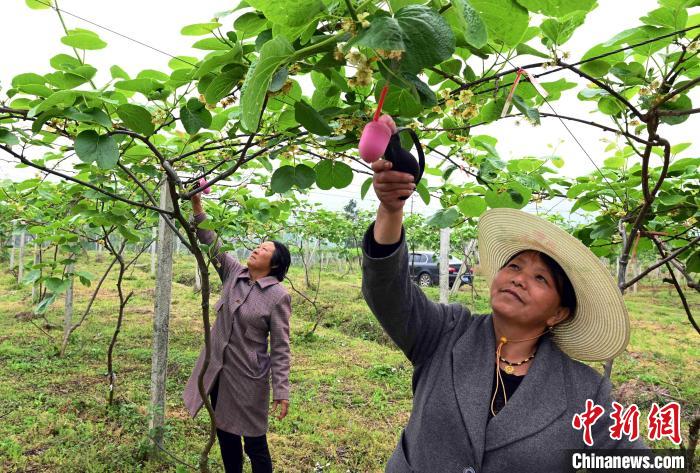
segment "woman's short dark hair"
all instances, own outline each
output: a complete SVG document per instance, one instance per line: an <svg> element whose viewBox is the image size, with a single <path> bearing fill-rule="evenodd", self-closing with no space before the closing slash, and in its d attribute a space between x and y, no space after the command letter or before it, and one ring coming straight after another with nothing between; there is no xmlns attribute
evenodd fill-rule
<svg viewBox="0 0 700 473"><path fill-rule="evenodd" d="M568 319L573 318L576 310L577 304L575 292L572 284L566 273L558 262L545 253L535 250L524 250L512 255L502 267L503 268L516 257L526 251L537 251L542 260L552 274L555 283L555 287L560 298L560 306L565 307L569 309L569 314Z"/></svg>
<svg viewBox="0 0 700 473"><path fill-rule="evenodd" d="M287 246L280 242L273 240L273 242L275 249L270 262L271 270L269 274L271 276L275 276L279 281L283 281L291 263L291 256Z"/></svg>

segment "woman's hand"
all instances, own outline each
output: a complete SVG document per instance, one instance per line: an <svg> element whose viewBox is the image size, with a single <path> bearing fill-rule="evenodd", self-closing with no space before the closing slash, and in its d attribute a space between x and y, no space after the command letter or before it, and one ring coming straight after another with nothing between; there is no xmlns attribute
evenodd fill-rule
<svg viewBox="0 0 700 473"><path fill-rule="evenodd" d="M416 188L413 175L403 172L391 171L392 163L384 159L373 162L371 167L374 172L373 181L374 190L384 209L390 212L397 212L402 211L406 201L399 198L403 197L405 198L410 196Z"/></svg>
<svg viewBox="0 0 700 473"><path fill-rule="evenodd" d="M289 402L288 400L274 400L271 412L274 415L277 411L278 407L282 406L281 407L279 414L275 416L278 420L282 420L287 415Z"/></svg>
<svg viewBox="0 0 700 473"><path fill-rule="evenodd" d="M191 199L192 206L193 212L194 215L198 215L204 212L203 209L201 197L201 193L197 193L192 196Z"/></svg>
<svg viewBox="0 0 700 473"><path fill-rule="evenodd" d="M403 210L406 200L401 200L401 196L405 198L411 195L416 188L413 175L406 173L391 170L392 162L385 160L379 160L372 163L372 168L374 172L373 181L374 190L380 202L374 229L374 240L380 244L393 244L400 241L403 216Z"/></svg>

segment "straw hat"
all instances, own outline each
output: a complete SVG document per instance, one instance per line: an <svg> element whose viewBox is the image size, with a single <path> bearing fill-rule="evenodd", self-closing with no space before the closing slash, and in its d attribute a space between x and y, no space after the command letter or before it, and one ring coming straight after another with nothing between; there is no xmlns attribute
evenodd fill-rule
<svg viewBox="0 0 700 473"><path fill-rule="evenodd" d="M492 281L498 271L510 257L523 250L536 250L548 255L558 262L571 281L576 295L577 307L573 318L559 324L553 329L553 337L559 348L572 358L587 361L600 361L613 358L624 350L629 340L629 319L622 295L614 279L594 254L576 238L557 226L541 218L519 210L499 208L486 211L480 218L478 224L478 243L481 268L488 281Z"/></svg>

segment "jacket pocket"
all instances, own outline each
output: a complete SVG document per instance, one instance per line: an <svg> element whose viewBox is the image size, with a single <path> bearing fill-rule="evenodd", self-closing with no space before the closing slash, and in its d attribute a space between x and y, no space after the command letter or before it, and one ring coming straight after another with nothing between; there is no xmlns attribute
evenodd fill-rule
<svg viewBox="0 0 700 473"><path fill-rule="evenodd" d="M404 446L406 441L405 438L405 432L402 430L400 441L388 461L385 471L387 473L415 473L415 470L410 465L406 456Z"/></svg>

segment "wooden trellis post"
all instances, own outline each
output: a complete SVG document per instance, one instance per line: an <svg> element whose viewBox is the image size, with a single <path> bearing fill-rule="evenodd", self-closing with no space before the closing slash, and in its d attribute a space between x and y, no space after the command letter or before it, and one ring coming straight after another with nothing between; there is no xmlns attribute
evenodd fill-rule
<svg viewBox="0 0 700 473"><path fill-rule="evenodd" d="M169 320L171 303L173 251L174 247L173 243L174 235L162 214L159 218L157 252L157 263L153 336L152 368L151 373L151 408L149 428L153 435L152 439L157 446L163 447L163 437L165 414L166 385L169 329ZM173 205L168 188L167 180L164 176L160 194L160 207L167 210L173 211Z"/></svg>

